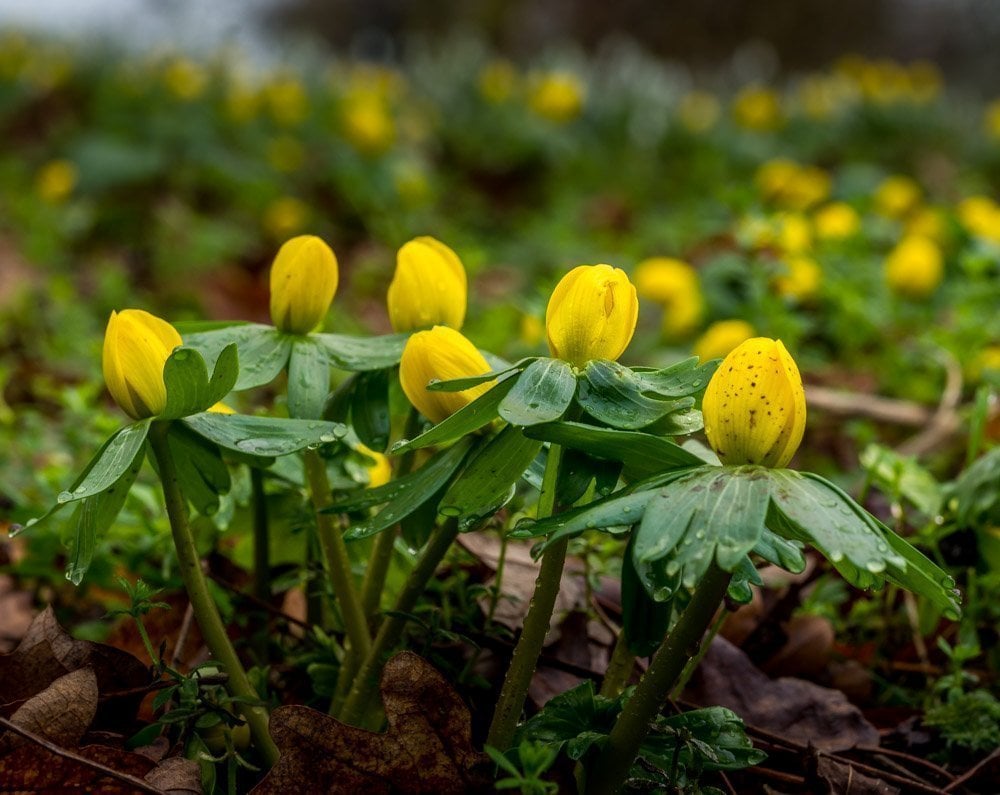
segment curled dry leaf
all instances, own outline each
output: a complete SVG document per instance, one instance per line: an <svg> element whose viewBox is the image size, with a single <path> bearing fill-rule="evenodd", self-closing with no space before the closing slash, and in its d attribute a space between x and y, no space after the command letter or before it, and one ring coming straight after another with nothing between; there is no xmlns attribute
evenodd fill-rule
<svg viewBox="0 0 1000 795"><path fill-rule="evenodd" d="M277 795L308 790L317 793L398 793L402 795L464 793L490 790L483 773L488 759L472 747L469 710L442 675L413 652L401 652L387 662L382 675L381 688L388 728L384 733L374 733L343 724L333 718L303 706L282 706L272 713L270 730L282 756L265 778L252 792L256 795Z"/></svg>
<svg viewBox="0 0 1000 795"><path fill-rule="evenodd" d="M12 653L0 656L0 704L5 705L4 712L17 707L20 703L43 691L53 682L71 672L90 667L101 697L94 728L107 727L120 730L122 725L132 720L143 695L140 689L151 681L147 667L133 656L108 645L74 639L63 630L56 620L52 608L47 608L35 617L23 639ZM126 693L119 697L108 694Z"/></svg>
<svg viewBox="0 0 1000 795"><path fill-rule="evenodd" d="M29 741L0 758L0 792L9 793L98 793L105 795L134 795L136 788L99 770L72 759L57 755ZM76 754L109 768L141 778L147 775L154 766L153 762L137 754L106 746L92 745L73 750Z"/></svg>
<svg viewBox="0 0 1000 795"><path fill-rule="evenodd" d="M13 723L62 747L75 748L93 720L96 713L98 701L98 691L96 678L92 669L88 667L74 671L57 679L43 691L24 702L10 718ZM9 731L0 736L0 757L28 740Z"/></svg>

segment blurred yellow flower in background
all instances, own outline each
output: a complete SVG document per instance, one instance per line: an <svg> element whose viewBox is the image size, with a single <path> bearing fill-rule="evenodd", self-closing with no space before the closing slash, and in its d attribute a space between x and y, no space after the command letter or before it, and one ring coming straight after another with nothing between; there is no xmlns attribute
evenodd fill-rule
<svg viewBox="0 0 1000 795"><path fill-rule="evenodd" d="M170 61L163 70L163 82L170 94L180 101L189 102L199 98L203 95L208 84L208 74L204 67L187 58L177 58Z"/></svg>
<svg viewBox="0 0 1000 795"><path fill-rule="evenodd" d="M992 137L996 139L1000 139L1000 98L990 103L985 110L984 118L984 122L987 133Z"/></svg>
<svg viewBox="0 0 1000 795"><path fill-rule="evenodd" d="M1000 244L1000 206L992 198L985 196L972 196L964 199L957 205L956 212L960 223L970 233L994 242Z"/></svg>
<svg viewBox="0 0 1000 795"><path fill-rule="evenodd" d="M397 266L387 293L387 309L393 329L397 332L407 332L437 326L446 326L459 330L464 323L467 301L467 276L460 258L450 247L430 236L422 236L409 241L400 248L397 254Z"/></svg>
<svg viewBox="0 0 1000 795"><path fill-rule="evenodd" d="M767 132L776 130L783 126L784 120L780 97L771 89L758 86L747 86L738 93L733 102L732 111L734 119L738 125L752 131L759 132Z"/></svg>
<svg viewBox="0 0 1000 795"><path fill-rule="evenodd" d="M809 257L792 257L783 263L783 272L775 276L772 282L777 293L782 296L800 302L804 302L816 295L822 282L822 269L816 261Z"/></svg>
<svg viewBox="0 0 1000 795"><path fill-rule="evenodd" d="M932 295L942 281L944 273L943 258L940 248L930 239L915 234L903 238L888 255L885 261L884 271L886 282L894 293L911 299L923 299Z"/></svg>
<svg viewBox="0 0 1000 795"><path fill-rule="evenodd" d="M378 93L362 91L352 91L344 97L341 108L341 122L344 136L355 149L362 154L370 156L380 155L391 148L396 138L396 126L386 100Z"/></svg>
<svg viewBox="0 0 1000 795"><path fill-rule="evenodd" d="M721 104L715 95L707 91L696 90L689 92L682 97L678 105L677 112L678 117L683 125L689 132L697 134L706 132L715 126L721 114Z"/></svg>
<svg viewBox="0 0 1000 795"><path fill-rule="evenodd" d="M270 140L267 146L266 155L269 164L274 170L285 173L293 173L300 170L305 162L305 149L300 141L289 135L281 135Z"/></svg>
<svg viewBox="0 0 1000 795"><path fill-rule="evenodd" d="M35 178L35 188L37 193L42 200L51 204L61 204L71 195L77 184L79 175L76 165L71 161L64 159L59 159L48 162L40 169Z"/></svg>
<svg viewBox="0 0 1000 795"><path fill-rule="evenodd" d="M765 199L792 210L805 210L827 198L831 188L831 179L828 173L822 169L811 165L802 165L786 158L778 158L765 162L758 170L755 177L756 185Z"/></svg>
<svg viewBox="0 0 1000 795"><path fill-rule="evenodd" d="M555 123L562 124L572 121L581 114L585 100L586 88L579 76L567 70L553 70L540 74L536 74L530 79L528 102L530 109L539 116Z"/></svg>
<svg viewBox="0 0 1000 795"><path fill-rule="evenodd" d="M368 477L367 488L376 488L389 482L392 477L392 467L388 457L382 453L372 450L361 442L353 449L370 461L365 463L364 468Z"/></svg>
<svg viewBox="0 0 1000 795"><path fill-rule="evenodd" d="M286 238L302 230L308 221L310 216L309 208L304 202L294 197L287 196L278 198L269 203L265 209L262 220L262 225L265 231L273 238L281 239Z"/></svg>
<svg viewBox="0 0 1000 795"><path fill-rule="evenodd" d="M786 213L777 218L776 244L779 249L786 254L792 255L806 253L812 247L812 227L808 217L798 213Z"/></svg>
<svg viewBox="0 0 1000 795"><path fill-rule="evenodd" d="M302 123L309 114L309 99L305 87L299 79L290 75L276 75L264 85L262 93L264 102L270 116L277 124L287 127L295 127Z"/></svg>
<svg viewBox="0 0 1000 795"><path fill-rule="evenodd" d="M812 219L817 238L825 240L843 240L856 234L860 228L860 218L856 210L846 202L831 202L818 209L814 214Z"/></svg>
<svg viewBox="0 0 1000 795"><path fill-rule="evenodd" d="M755 333L753 326L747 322L739 319L729 319L716 322L710 325L692 347L692 352L703 361L723 357L749 338L753 337Z"/></svg>
<svg viewBox="0 0 1000 795"><path fill-rule="evenodd" d="M906 215L918 205L922 198L922 191L919 185L911 178L900 175L893 175L883 180L876 189L874 197L874 203L876 212L889 218L898 219Z"/></svg>
<svg viewBox="0 0 1000 795"><path fill-rule="evenodd" d="M518 74L514 66L510 61L503 59L498 59L490 62L480 70L477 81L477 87L480 95L489 103L499 105L511 98L517 88L518 82Z"/></svg>
<svg viewBox="0 0 1000 795"><path fill-rule="evenodd" d="M669 339L683 338L693 332L701 322L704 306L700 284L696 270L688 263L672 258L654 257L641 261L635 268L635 286L639 296L660 305L664 312L662 326L664 336Z"/></svg>

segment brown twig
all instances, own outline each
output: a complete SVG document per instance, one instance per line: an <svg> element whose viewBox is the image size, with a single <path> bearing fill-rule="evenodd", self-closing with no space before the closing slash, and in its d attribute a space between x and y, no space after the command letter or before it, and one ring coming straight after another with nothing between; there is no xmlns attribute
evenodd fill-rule
<svg viewBox="0 0 1000 795"><path fill-rule="evenodd" d="M900 454L907 455L920 456L937 448L960 428L960 423L957 410L960 404L963 381L961 367L954 356L942 349L937 354L945 370L946 382L938 407L925 428L920 432L900 445L897 450Z"/></svg>
<svg viewBox="0 0 1000 795"><path fill-rule="evenodd" d="M952 781L942 790L947 793L953 792L977 775L986 766L992 763L1000 758L1000 748L998 748L965 773Z"/></svg>
<svg viewBox="0 0 1000 795"><path fill-rule="evenodd" d="M807 403L811 409L816 409L840 416L860 416L886 423L919 427L927 425L934 415L933 410L923 405L913 402L863 393L850 392L818 386L806 386Z"/></svg>
<svg viewBox="0 0 1000 795"><path fill-rule="evenodd" d="M307 622L297 618L277 608L265 601L260 599L253 595L242 590L232 583L215 574L209 574L210 578L215 582L227 590L257 607L269 613L290 623L301 627L308 630L311 629L311 625Z"/></svg>
<svg viewBox="0 0 1000 795"><path fill-rule="evenodd" d="M51 753L98 771L105 775L134 787L140 791L154 795L164 795L164 791L135 776L119 771L54 744L44 737L24 728L4 717L0 717L0 725L49 751Z"/></svg>
<svg viewBox="0 0 1000 795"><path fill-rule="evenodd" d="M193 621L194 612L191 604L189 601L184 615L176 643L171 657L170 668L176 668L181 658Z"/></svg>

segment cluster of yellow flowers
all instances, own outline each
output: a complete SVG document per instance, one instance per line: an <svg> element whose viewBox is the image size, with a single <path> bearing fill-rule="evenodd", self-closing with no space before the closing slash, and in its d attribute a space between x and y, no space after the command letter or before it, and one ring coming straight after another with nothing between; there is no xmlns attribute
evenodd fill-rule
<svg viewBox="0 0 1000 795"><path fill-rule="evenodd" d="M457 392L427 390L429 382L489 374L491 367L482 353L460 331L466 311L467 279L461 260L451 248L430 236L408 241L398 252L396 271L387 293L387 308L394 331L410 334L400 360L399 382L410 403L431 422L440 422L491 389L494 380ZM801 440L805 409L801 383L793 361L781 343L752 337L752 329L741 321L716 324L699 347L706 358L732 351L720 376L713 380L705 399L706 433L724 462L785 466ZM639 306L636 288L623 270L602 264L578 266L567 273L554 288L545 313L545 331L551 355L580 369L593 360L617 360L629 345L637 324ZM103 368L108 390L121 408L134 419L158 416L167 406L163 368L172 351L183 342L172 325L142 310L130 309L111 314L104 341ZM289 335L306 335L317 329L331 306L338 284L338 263L332 249L317 236L292 237L280 249L270 270L271 315L276 328ZM652 260L638 271L648 290L669 304L678 294L662 276L669 271L690 289L697 284L689 265L672 260ZM372 484L384 483L391 471L383 455L365 448L360 451L373 460L370 470ZM229 412L220 403L211 410Z"/></svg>

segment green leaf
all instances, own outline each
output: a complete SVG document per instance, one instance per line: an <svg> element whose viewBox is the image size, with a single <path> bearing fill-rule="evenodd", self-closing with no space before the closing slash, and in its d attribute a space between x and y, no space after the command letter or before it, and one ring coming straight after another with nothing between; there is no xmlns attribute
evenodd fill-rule
<svg viewBox="0 0 1000 795"><path fill-rule="evenodd" d="M673 609L672 603L654 600L648 593L640 579L633 562L632 549L634 543L630 542L623 559L621 577L621 593L623 632L629 649L633 654L644 657L653 654L662 642L670 625Z"/></svg>
<svg viewBox="0 0 1000 795"><path fill-rule="evenodd" d="M133 458L126 468L115 481L99 492L84 499L77 508L70 522L74 530L69 546L66 569L66 577L77 586L81 583L92 561L98 537L106 531L115 520L123 507L130 490L142 465L142 455L140 450Z"/></svg>
<svg viewBox="0 0 1000 795"><path fill-rule="evenodd" d="M953 493L957 499L956 518L963 527L976 526L984 529L991 525L1000 525L1000 492L996 485L1000 480L1000 447L995 447L977 460L963 472L954 484Z"/></svg>
<svg viewBox="0 0 1000 795"><path fill-rule="evenodd" d="M753 593L750 585L763 586L763 581L749 557L745 556L733 571L733 575L727 588L727 596L739 604L747 604L752 601Z"/></svg>
<svg viewBox="0 0 1000 795"><path fill-rule="evenodd" d="M287 392L288 398L288 413L293 418L310 420L321 418L330 390L330 372L325 348L309 336L301 336L293 340L289 359Z"/></svg>
<svg viewBox="0 0 1000 795"><path fill-rule="evenodd" d="M361 488L345 493L334 495L329 511L344 512L355 511L391 502L407 494L427 492L429 488L439 488L458 467L465 457L474 441L471 436L437 452L419 469L375 488Z"/></svg>
<svg viewBox="0 0 1000 795"><path fill-rule="evenodd" d="M510 366L492 370L486 374L457 379L443 380L431 379L426 388L430 391L459 392L494 380L504 380L514 374L523 370L530 364L536 361L538 357L527 357Z"/></svg>
<svg viewBox="0 0 1000 795"><path fill-rule="evenodd" d="M925 469L916 462L915 458L902 456L889 448L876 444L869 444L859 458L861 464L875 483L885 492L894 498L904 497L926 516L935 517L940 510L942 502L942 490L936 479Z"/></svg>
<svg viewBox="0 0 1000 795"><path fill-rule="evenodd" d="M679 573L684 586L693 587L714 559L723 570L732 571L757 544L763 532L769 502L770 482L766 468L753 466L735 467L705 467L660 488L647 506L641 524L636 528L634 553L636 566L667 558L663 572L670 578Z"/></svg>
<svg viewBox="0 0 1000 795"><path fill-rule="evenodd" d="M224 464L216 445L195 433L182 423L173 423L169 430L168 441L175 463L182 493L201 515L212 515L219 509L219 495L228 493L232 484L228 467Z"/></svg>
<svg viewBox="0 0 1000 795"><path fill-rule="evenodd" d="M336 441L346 433L346 427L340 424L316 420L282 419L241 415L227 415L209 412L203 412L180 420L196 433L224 448L255 457L275 457L287 455L310 446Z"/></svg>
<svg viewBox="0 0 1000 795"><path fill-rule="evenodd" d="M600 422L619 429L633 430L648 426L670 414L691 409L694 405L694 398L686 397L675 400L666 400L647 396L642 384L630 369L616 362L593 360L586 365L577 400L580 405L593 417Z"/></svg>
<svg viewBox="0 0 1000 795"><path fill-rule="evenodd" d="M200 351L207 362L214 363L222 351L230 344L236 343L240 365L238 377L232 389L240 391L270 383L282 371L289 359L293 337L280 332L272 326L257 324L236 324L215 330L184 334L185 344Z"/></svg>
<svg viewBox="0 0 1000 795"><path fill-rule="evenodd" d="M164 365L163 376L166 392L166 405L164 411L158 415L158 419L176 419L207 410L226 396L233 389L239 370L236 344L231 344L222 350L215 362L214 369L210 379L204 357L198 350L190 347L181 347L174 350Z"/></svg>
<svg viewBox="0 0 1000 795"><path fill-rule="evenodd" d="M796 574L805 570L806 562L802 552L802 543L798 541L790 541L776 534L765 527L760 539L752 551L768 562Z"/></svg>
<svg viewBox="0 0 1000 795"><path fill-rule="evenodd" d="M541 448L541 442L527 437L515 426L508 426L481 448L451 485L439 504L439 512L447 516L460 517L460 526L493 513L508 500L512 487L521 477Z"/></svg>
<svg viewBox="0 0 1000 795"><path fill-rule="evenodd" d="M521 426L535 425L559 419L570 405L576 390L577 381L570 364L558 359L543 358L533 362L518 377L515 385L500 404L498 410L499 415L512 425Z"/></svg>
<svg viewBox="0 0 1000 795"><path fill-rule="evenodd" d="M638 479L674 469L703 466L704 462L701 458L666 439L639 432L610 429L574 422L555 422L527 427L524 432L529 436L583 451L595 457L620 461L624 464L626 478Z"/></svg>
<svg viewBox="0 0 1000 795"><path fill-rule="evenodd" d="M595 491L598 497L610 494L618 484L621 467L618 462L609 462L594 458L578 450L568 448L563 451L556 488L556 504L560 506L571 506L584 496L591 483L595 483ZM540 465L544 477L544 464L548 453L542 450ZM536 487L540 488L541 478Z"/></svg>
<svg viewBox="0 0 1000 795"><path fill-rule="evenodd" d="M475 431L496 419L499 404L516 383L516 379L507 379L500 382L475 400L428 430L411 440L402 440L393 446L392 453L399 453L452 441Z"/></svg>
<svg viewBox="0 0 1000 795"><path fill-rule="evenodd" d="M905 565L905 560L893 553L880 529L862 508L832 484L814 475L787 470L771 470L772 502L782 517L769 517L768 525L775 533L810 544L823 554L846 579L857 587L866 588L878 587L883 580L882 573L891 559L897 567Z"/></svg>
<svg viewBox="0 0 1000 795"><path fill-rule="evenodd" d="M351 402L351 424L360 440L371 449L380 452L386 451L390 433L389 391L389 369L382 370L369 371L358 374Z"/></svg>
<svg viewBox="0 0 1000 795"><path fill-rule="evenodd" d="M881 525L885 537L895 556L904 559L905 563L902 567L892 560L887 561L886 575L889 580L911 591L928 599L943 611L946 616L952 620L959 620L961 616L960 595L955 589L955 582L953 578L910 544L887 527Z"/></svg>
<svg viewBox="0 0 1000 795"><path fill-rule="evenodd" d="M331 364L340 369L351 371L363 371L378 370L393 367L398 365L409 334L395 334L376 337L366 337L337 334L313 334L309 336L324 346Z"/></svg>
<svg viewBox="0 0 1000 795"><path fill-rule="evenodd" d="M699 358L694 356L663 369L657 370L649 370L645 368L633 368L632 374L636 382L644 392L653 392L664 397L676 398L696 395L702 392L721 362L719 359L711 360L699 366Z"/></svg>
<svg viewBox="0 0 1000 795"><path fill-rule="evenodd" d="M87 466L84 472L69 490L59 493L56 504L60 505L94 496L114 485L133 464L142 451L152 419L145 419L122 428L109 438Z"/></svg>
<svg viewBox="0 0 1000 795"><path fill-rule="evenodd" d="M349 530L344 537L349 540L367 537L383 531L415 512L440 492L466 458L469 451L476 446L472 439L464 439L434 457L418 470L404 477L378 488L367 490L368 494L346 495L331 506L330 510L355 509L385 502L385 507L374 516ZM374 498L378 502L368 502Z"/></svg>

